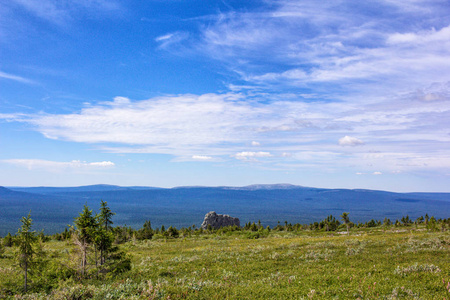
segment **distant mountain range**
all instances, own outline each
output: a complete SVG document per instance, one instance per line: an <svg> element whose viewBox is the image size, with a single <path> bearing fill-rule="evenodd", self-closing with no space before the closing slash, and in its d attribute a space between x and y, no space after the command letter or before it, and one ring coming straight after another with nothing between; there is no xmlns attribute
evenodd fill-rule
<svg viewBox="0 0 450 300"><path fill-rule="evenodd" d="M93 185L74 187L8 187L8 189L15 191L31 193L44 194L52 194L72 192L100 192L104 191L135 190L145 190L158 189L160 188L139 186L125 187L115 185L99 184L97 185Z"/></svg>
<svg viewBox="0 0 450 300"><path fill-rule="evenodd" d="M125 225L139 228L146 220L150 220L155 228L163 224L167 226L186 227L193 225L199 226L207 212L214 211L231 215L240 218L241 224L260 220L265 225L275 226L277 222L308 223L321 220L331 214L337 217L344 212L349 212L351 221L367 221L387 217L394 220L407 215L413 219L427 213L438 218L450 218L450 193L399 193L371 190L331 189L315 188L285 184L253 185L242 187L192 187L162 188L137 186L125 187L110 185L95 185L76 187L0 187L0 236L4 236L8 232L15 233L20 225L20 218L30 212L35 224L35 230L44 229L46 233L62 232L66 226L72 223L85 204L97 212L101 200L107 201L112 210L117 213L113 218L115 225Z"/></svg>

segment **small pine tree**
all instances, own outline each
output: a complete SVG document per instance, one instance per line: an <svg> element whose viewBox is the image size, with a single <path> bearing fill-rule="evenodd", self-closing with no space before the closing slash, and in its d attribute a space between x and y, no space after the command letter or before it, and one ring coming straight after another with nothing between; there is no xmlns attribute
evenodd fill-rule
<svg viewBox="0 0 450 300"><path fill-rule="evenodd" d="M113 224L112 217L113 216L115 215L107 205L107 202L106 202L102 200L101 201L100 213L98 215L98 219L101 226L107 230L108 230L111 225Z"/></svg>
<svg viewBox="0 0 450 300"><path fill-rule="evenodd" d="M29 268L32 264L35 253L35 244L37 240L36 234L33 230L31 232L32 220L29 213L27 217L22 217L21 221L22 224L18 231L17 236L18 252L17 259L21 268L23 269L24 273L24 291L27 292L27 283Z"/></svg>
<svg viewBox="0 0 450 300"><path fill-rule="evenodd" d="M367 227L375 227L377 226L377 222L373 219L372 219L367 223Z"/></svg>
<svg viewBox="0 0 450 300"><path fill-rule="evenodd" d="M100 252L100 265L102 265L105 263L107 254L111 251L112 245L114 240L114 236L112 232L108 231L104 228L100 227L95 231L95 235L93 240L96 247Z"/></svg>
<svg viewBox="0 0 450 300"><path fill-rule="evenodd" d="M107 254L111 248L114 240L114 236L111 231L111 225L113 224L112 217L115 215L107 205L107 202L101 200L100 213L96 216L98 224L99 225L97 229L94 234L95 235L94 240L96 247L100 252L100 265L103 265L105 262Z"/></svg>
<svg viewBox="0 0 450 300"><path fill-rule="evenodd" d="M147 220L144 224L142 228L138 230L137 234L137 238L141 240L148 239L152 239L154 233L152 229L150 220Z"/></svg>
<svg viewBox="0 0 450 300"><path fill-rule="evenodd" d="M179 236L179 231L174 227L170 226L167 231L168 235L168 236L176 238Z"/></svg>
<svg viewBox="0 0 450 300"><path fill-rule="evenodd" d="M428 230L435 231L437 230L437 222L435 218L435 217L432 216L427 223L427 226L426 226Z"/></svg>
<svg viewBox="0 0 450 300"><path fill-rule="evenodd" d="M86 271L87 263L87 254L89 245L93 242L95 230L97 224L93 215L92 216L92 212L87 205L84 205L83 211L79 215L75 220L76 231L74 237L75 239L75 243L79 248L82 255L81 260L81 275L84 276Z"/></svg>
<svg viewBox="0 0 450 300"><path fill-rule="evenodd" d="M11 234L11 233L8 232L8 233L5 237L3 241L3 245L6 247L11 247L13 244L13 238Z"/></svg>
<svg viewBox="0 0 450 300"><path fill-rule="evenodd" d="M61 233L61 239L64 240L68 240L66 239L70 238L71 234L71 232L69 231L67 227L66 227L63 233Z"/></svg>
<svg viewBox="0 0 450 300"><path fill-rule="evenodd" d="M347 235L349 235L349 225L350 221L349 217L349 213L345 212L343 212L341 216L341 217L343 221L346 226L347 231Z"/></svg>

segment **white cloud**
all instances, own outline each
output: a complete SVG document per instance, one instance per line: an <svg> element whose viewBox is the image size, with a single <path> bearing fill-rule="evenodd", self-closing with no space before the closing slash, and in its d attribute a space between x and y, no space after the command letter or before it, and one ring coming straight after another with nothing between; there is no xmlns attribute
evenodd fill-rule
<svg viewBox="0 0 450 300"><path fill-rule="evenodd" d="M252 141L251 145L254 146L260 146L260 143L255 141Z"/></svg>
<svg viewBox="0 0 450 300"><path fill-rule="evenodd" d="M248 104L235 101L241 97L239 95L231 94L218 95L214 94L204 95L185 95L169 97L162 97L130 103L121 100L121 105L116 105L117 99L110 105L89 106L77 114L35 116L30 122L36 125L43 134L50 138L92 143L116 143L144 145L154 145L172 149L192 145L196 146L213 144L223 142L236 142L244 139L238 127L242 126L257 127L257 115L269 115L270 111L266 108L253 108Z"/></svg>
<svg viewBox="0 0 450 300"><path fill-rule="evenodd" d="M439 30L433 28L430 30L418 32L396 33L390 35L387 39L387 43L392 44L405 44L407 43L416 45L433 43L435 42L448 44L450 39L450 25Z"/></svg>
<svg viewBox="0 0 450 300"><path fill-rule="evenodd" d="M444 172L450 168L450 156L445 150L433 151L430 153L425 153L424 149L428 150L428 146L423 149L420 142L407 145L399 146L395 144L382 146L387 150L385 152L379 153L355 153L350 156L345 158L342 162L343 164L352 165L356 165L366 172L374 174L372 170L376 168L377 172L398 174L399 172L404 174L412 172L417 173L417 172L426 171L436 173ZM404 152L398 151L400 149L406 150Z"/></svg>
<svg viewBox="0 0 450 300"><path fill-rule="evenodd" d="M129 98L123 97L115 97L113 102L105 102L103 103L107 105L118 106L125 106L130 104L131 103Z"/></svg>
<svg viewBox="0 0 450 300"><path fill-rule="evenodd" d="M97 162L87 163L83 162L82 164L87 166L102 167L111 167L116 165L113 162L109 161L104 161L102 162Z"/></svg>
<svg viewBox="0 0 450 300"><path fill-rule="evenodd" d="M373 175L382 175L382 172L376 171L377 172L373 172Z"/></svg>
<svg viewBox="0 0 450 300"><path fill-rule="evenodd" d="M8 159L6 160L1 160L1 162L10 164L15 165L21 167L25 167L30 170L44 170L52 172L70 171L83 170L102 169L116 166L113 162L109 161L95 162L87 162L78 160L74 160L69 162L64 162L52 161L36 159Z"/></svg>
<svg viewBox="0 0 450 300"><path fill-rule="evenodd" d="M155 38L155 41L159 42L162 41L167 40L172 38L174 34L172 33L171 33L161 36Z"/></svg>
<svg viewBox="0 0 450 300"><path fill-rule="evenodd" d="M11 114L0 113L0 120L2 119L8 121L19 121L23 119L26 115L19 113L9 113Z"/></svg>
<svg viewBox="0 0 450 300"><path fill-rule="evenodd" d="M355 146L362 145L365 143L358 138L347 136L344 137L339 139L339 145L344 146Z"/></svg>
<svg viewBox="0 0 450 300"><path fill-rule="evenodd" d="M246 160L258 158L265 158L274 156L271 153L267 152L248 152L244 151L244 152L237 153L233 156L237 159L242 160Z"/></svg>
<svg viewBox="0 0 450 300"><path fill-rule="evenodd" d="M194 155L193 154L192 159L200 161L209 161L213 159L214 158L210 156L198 155Z"/></svg>
<svg viewBox="0 0 450 300"><path fill-rule="evenodd" d="M96 148L115 153L154 153L169 154L177 157L171 161L190 161L203 159L198 153L208 153L212 161L225 161L231 157L242 159L252 159L279 152L270 159L270 163L283 162L287 156L281 153L289 153L290 162L304 162L312 166L342 166L349 165L362 167L369 163L379 166L379 170L389 172L392 167L403 164L406 169L447 168L445 152L435 153L450 141L450 107L443 106L441 101L418 101L416 92L403 95L395 101L389 99L358 107L343 103L323 102L306 103L295 98L285 101L276 97L274 101L267 93L260 103L260 95L239 93L165 96L139 101L133 101L124 97L116 97L113 101L87 106L78 113L29 115L7 114L0 115L4 120L28 123L48 138L76 142L97 144ZM253 147L263 144L267 152L239 152L250 140ZM424 92L444 93L446 85L442 84L436 89L426 88ZM374 152L367 153L367 147L341 147L362 145L368 143ZM344 135L336 145L335 135ZM416 148L417 154L408 153L411 148ZM388 164L382 161L383 156Z"/></svg>
<svg viewBox="0 0 450 300"><path fill-rule="evenodd" d="M211 150L213 155L231 155L223 152L234 145L247 144L250 139L258 138L267 141L285 140L290 143L299 141L298 136L302 135L302 140L307 141L307 136L301 131L318 130L324 126L324 119L329 118L322 110L337 110L337 108L320 105L307 105L301 102L285 101L271 102L266 96L266 103L261 103L242 94L223 94L186 95L159 97L141 101L130 101L125 98L116 98L113 102L87 106L79 113L55 115L48 114L31 116L26 121L34 125L36 129L49 138L88 143L118 143L135 146L123 147L119 146L113 147L105 146L108 150L133 153L162 153L189 156ZM275 132L286 132L285 134L277 136Z"/></svg>

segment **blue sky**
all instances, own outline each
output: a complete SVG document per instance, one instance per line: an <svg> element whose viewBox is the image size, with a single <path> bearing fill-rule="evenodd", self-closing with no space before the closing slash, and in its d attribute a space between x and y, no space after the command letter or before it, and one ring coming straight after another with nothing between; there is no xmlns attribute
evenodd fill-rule
<svg viewBox="0 0 450 300"><path fill-rule="evenodd" d="M398 191L450 191L450 7L447 1L404 0L348 1L191 1L12 0L0 2L0 186L73 186L99 183L169 187L185 185L236 186L258 183L288 183L314 187L365 188Z"/></svg>

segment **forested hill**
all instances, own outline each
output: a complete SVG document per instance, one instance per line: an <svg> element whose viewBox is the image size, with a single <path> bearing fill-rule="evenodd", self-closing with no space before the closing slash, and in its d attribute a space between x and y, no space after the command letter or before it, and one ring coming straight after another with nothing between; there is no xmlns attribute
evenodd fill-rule
<svg viewBox="0 0 450 300"><path fill-rule="evenodd" d="M101 200L107 201L112 210L118 214L114 218L115 225L125 225L138 228L147 220L151 220L153 226L170 225L178 227L187 227L195 224L199 226L205 214L210 211L229 214L240 219L242 224L260 220L265 225L274 226L277 222L308 223L321 220L331 214L338 217L343 212L349 212L352 221L367 221L371 219L383 220L386 216L392 220L399 219L407 215L413 219L427 213L438 218L450 218L450 193L398 193L370 190L326 189L281 184L279 185L255 185L243 187L180 187L168 189L149 187L124 187L109 185L99 185L76 187L32 187L26 188L20 187L0 188L0 235L4 236L7 232L15 233L19 225L19 218L31 212L37 230L44 229L46 233L64 230L65 226L72 223L85 204L97 211Z"/></svg>

